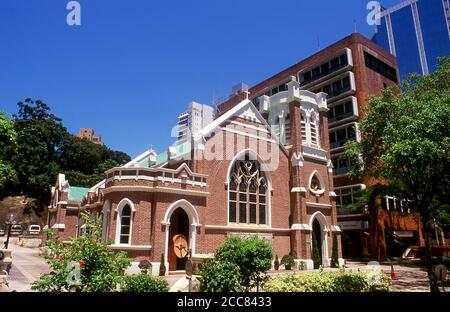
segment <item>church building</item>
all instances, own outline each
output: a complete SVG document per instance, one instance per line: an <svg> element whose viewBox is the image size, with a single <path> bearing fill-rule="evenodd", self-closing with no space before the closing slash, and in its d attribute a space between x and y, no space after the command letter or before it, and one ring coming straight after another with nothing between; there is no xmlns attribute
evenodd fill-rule
<svg viewBox="0 0 450 312"><path fill-rule="evenodd" d="M308 270L313 268L313 248L318 248L321 264L330 266L333 236L337 236L339 261L342 265L340 229L337 225L335 194L333 190L333 167L330 155L326 94L301 90L299 82L293 75L284 90L272 96L261 95L258 109L249 99L249 93L244 88L220 107L214 120L182 142L158 154L150 149L123 166L110 169L105 174L105 180L88 190L78 205L80 211L90 211L92 215L102 219L103 240L111 242L110 248L127 252L135 267L142 259L151 262L153 274L158 275L162 256L169 272L184 270L189 251L194 262L211 257L216 249L231 235L245 237L256 235L270 243L279 258L289 254L293 256L297 265L303 260ZM53 195L48 226L62 234L66 231L81 236L83 224L79 221L66 224L60 216L64 208L56 205L58 199ZM61 192L55 189L53 193L61 197Z"/></svg>

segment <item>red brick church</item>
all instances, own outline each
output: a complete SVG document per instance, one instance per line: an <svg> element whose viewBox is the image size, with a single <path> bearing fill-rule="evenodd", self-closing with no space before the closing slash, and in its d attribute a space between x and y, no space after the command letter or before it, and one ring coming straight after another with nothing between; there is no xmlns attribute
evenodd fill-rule
<svg viewBox="0 0 450 312"><path fill-rule="evenodd" d="M82 188L72 188L61 174L52 192L52 202L49 208L48 225L66 239L83 233L83 227L78 214L84 210L103 220L103 240L112 242L110 248L126 251L135 264L144 259L151 261L153 275L158 273L162 254L169 271L184 270L187 253L190 249L194 260L211 257L217 247L230 235L256 235L270 242L279 258L290 253L297 262L304 261L307 268L312 268L312 235L314 231L323 266L330 265L333 235L337 234L339 259L342 264L340 231L337 221L332 169L329 146L326 94L301 90L295 77L291 77L286 89L272 96L260 96L258 109L248 98L248 93L244 90L219 107L218 116L208 125L194 134L185 142L171 147L159 155L150 149L122 167L112 168L106 172L106 179L90 189L85 189L81 199Z"/></svg>

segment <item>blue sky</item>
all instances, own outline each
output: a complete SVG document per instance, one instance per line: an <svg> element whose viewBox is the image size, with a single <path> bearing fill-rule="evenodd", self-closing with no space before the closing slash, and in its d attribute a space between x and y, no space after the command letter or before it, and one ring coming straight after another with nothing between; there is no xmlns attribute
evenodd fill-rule
<svg viewBox="0 0 450 312"><path fill-rule="evenodd" d="M373 28L366 23L366 0L314 1L299 0L277 1L253 0L201 0L179 1L125 0L81 0L81 26L67 26L66 21L68 0L3 0L0 4L0 110L12 114L17 112L17 102L28 97L42 100L50 105L54 114L62 118L66 127L74 134L81 127L93 127L110 148L127 152L132 158L152 146L159 152L174 142L170 135L172 127L176 124L178 114L193 100L208 104L212 103L214 95L221 97L229 95L232 86L242 81L251 86L312 54L353 32L356 26L358 32L370 37ZM387 0L381 3L389 8L400 0Z"/></svg>

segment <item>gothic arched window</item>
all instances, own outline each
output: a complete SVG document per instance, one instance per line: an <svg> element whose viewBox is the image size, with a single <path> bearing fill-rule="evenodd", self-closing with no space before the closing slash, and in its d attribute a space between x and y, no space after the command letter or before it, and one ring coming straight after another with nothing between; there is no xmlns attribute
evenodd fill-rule
<svg viewBox="0 0 450 312"><path fill-rule="evenodd" d="M311 144L315 145L319 145L319 126L318 128L319 121L316 114L312 113L310 117L310 121L309 123L310 129L311 141L310 139Z"/></svg>
<svg viewBox="0 0 450 312"><path fill-rule="evenodd" d="M315 111L309 112L301 111L301 133L302 143L307 143L305 144L311 145L320 146L320 131L318 113Z"/></svg>
<svg viewBox="0 0 450 312"><path fill-rule="evenodd" d="M301 117L301 134L302 142L305 143L308 141L307 138L307 124L306 115L302 110Z"/></svg>
<svg viewBox="0 0 450 312"><path fill-rule="evenodd" d="M266 177L260 166L259 162L255 160L251 160L247 153L244 159L236 160L231 170L229 180L229 223L264 225L268 224L268 197L268 185Z"/></svg>
<svg viewBox="0 0 450 312"><path fill-rule="evenodd" d="M120 222L118 230L120 231L119 234L119 244L128 244L130 243L130 239L131 217L131 208L127 203L126 205L122 207L121 211L119 213Z"/></svg>
<svg viewBox="0 0 450 312"><path fill-rule="evenodd" d="M325 191L323 182L321 177L317 171L316 171L311 175L310 179L309 186L310 191L316 195L322 195L324 192Z"/></svg>

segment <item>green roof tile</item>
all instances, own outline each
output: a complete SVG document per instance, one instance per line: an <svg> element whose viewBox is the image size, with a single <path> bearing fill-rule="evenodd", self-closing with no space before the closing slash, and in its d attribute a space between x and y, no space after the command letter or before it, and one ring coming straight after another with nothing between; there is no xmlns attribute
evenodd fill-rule
<svg viewBox="0 0 450 312"><path fill-rule="evenodd" d="M89 190L89 188L79 187L73 186L69 186L68 195L68 200L71 201L81 201L84 196L86 195Z"/></svg>

